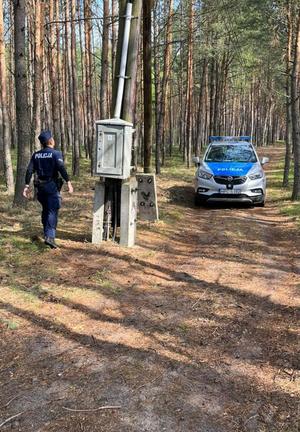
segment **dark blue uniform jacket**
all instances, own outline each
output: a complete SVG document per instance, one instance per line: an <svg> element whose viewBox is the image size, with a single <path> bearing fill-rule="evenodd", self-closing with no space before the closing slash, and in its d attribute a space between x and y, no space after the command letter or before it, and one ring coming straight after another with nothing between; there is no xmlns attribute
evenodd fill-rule
<svg viewBox="0 0 300 432"><path fill-rule="evenodd" d="M36 173L38 180L45 182L55 182L58 178L60 173L63 179L67 182L69 181L69 177L65 168L61 152L48 147L34 153L28 166L25 179L25 183L29 185L33 173Z"/></svg>

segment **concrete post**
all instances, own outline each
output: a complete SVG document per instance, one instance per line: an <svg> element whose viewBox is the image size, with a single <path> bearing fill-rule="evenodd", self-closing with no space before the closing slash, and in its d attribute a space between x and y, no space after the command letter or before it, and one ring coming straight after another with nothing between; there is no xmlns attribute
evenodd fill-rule
<svg viewBox="0 0 300 432"><path fill-rule="evenodd" d="M103 232L104 216L105 194L105 184L102 180L98 182L96 182L95 189L94 201L93 218L92 241L93 244L100 244L103 240Z"/></svg>
<svg viewBox="0 0 300 432"><path fill-rule="evenodd" d="M122 183L121 194L121 208L120 231L120 245L127 247L131 247L135 245L136 231L137 207L137 181L135 177L130 178Z"/></svg>

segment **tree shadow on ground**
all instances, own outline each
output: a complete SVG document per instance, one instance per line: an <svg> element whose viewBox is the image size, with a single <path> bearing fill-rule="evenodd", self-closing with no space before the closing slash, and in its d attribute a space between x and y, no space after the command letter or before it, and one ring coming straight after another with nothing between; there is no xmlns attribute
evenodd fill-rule
<svg viewBox="0 0 300 432"><path fill-rule="evenodd" d="M249 430L244 426L252 414L257 417L257 430L267 422L263 412L276 405L276 409L269 418L268 423L272 430L279 430L284 424L280 418L288 418L289 431L296 430L296 420L287 414L291 412L296 412L297 402L292 396L280 391L262 389L253 378L242 375L233 368L219 368L217 363L191 361L187 358L182 362L151 349L129 346L123 343L112 343L91 334L79 333L54 320L0 300L1 309L23 319L33 326L33 334L23 341L23 358L17 362L22 364L22 375L19 375L13 364L10 368L18 378L7 383L1 397L7 400L16 392L16 384L26 396L27 404L21 401L13 403L18 409L31 408L32 417L23 419L22 425L29 425L34 417L35 427L45 423L45 408L48 413L47 420L55 422L67 417L71 423L78 421L78 416L62 411L62 406L77 407L89 407L101 404L119 404L130 418L123 413L105 417L90 412L88 423L92 421L94 425L106 425L108 430L142 431L142 419L149 414L149 403L154 417L150 416L152 424L151 430L159 432L166 426L168 431L172 427L179 431L238 431ZM34 344L35 352L30 351L37 335L40 339L42 334L49 344L56 342L62 347L66 342L69 349L50 357L43 350L39 353L39 345ZM43 403L33 409L30 402L38 386L43 389ZM236 416L224 416L224 410L230 411ZM72 393L67 389L63 383L72 388ZM48 391L54 385L55 393ZM126 417L129 424L126 430ZM82 359L87 366L83 367ZM45 377L44 371L46 367L47 373ZM239 412L243 405L243 413Z"/></svg>

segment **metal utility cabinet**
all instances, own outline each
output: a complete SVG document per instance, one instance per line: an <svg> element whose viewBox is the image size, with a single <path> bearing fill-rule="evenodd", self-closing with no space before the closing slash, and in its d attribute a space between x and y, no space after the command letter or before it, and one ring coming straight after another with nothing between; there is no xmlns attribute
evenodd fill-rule
<svg viewBox="0 0 300 432"><path fill-rule="evenodd" d="M101 120L96 122L97 139L95 163L94 170L94 174L102 177L120 179L124 180L129 178L131 169L132 146L133 124L120 119L109 119L107 120Z"/></svg>

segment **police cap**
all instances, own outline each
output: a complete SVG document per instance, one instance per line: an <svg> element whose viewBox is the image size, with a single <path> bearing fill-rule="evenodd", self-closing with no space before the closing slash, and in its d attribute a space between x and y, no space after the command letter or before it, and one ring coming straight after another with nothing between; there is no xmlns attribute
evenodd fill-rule
<svg viewBox="0 0 300 432"><path fill-rule="evenodd" d="M42 145L44 145L52 138L52 134L50 130L45 130L41 132L38 138Z"/></svg>

